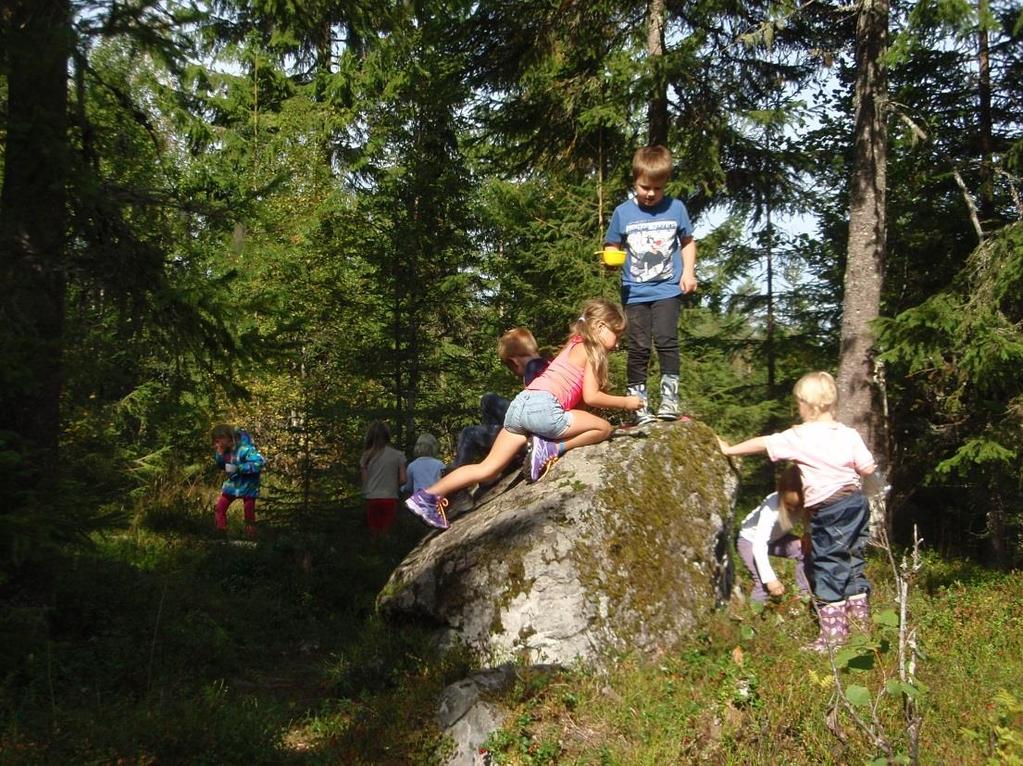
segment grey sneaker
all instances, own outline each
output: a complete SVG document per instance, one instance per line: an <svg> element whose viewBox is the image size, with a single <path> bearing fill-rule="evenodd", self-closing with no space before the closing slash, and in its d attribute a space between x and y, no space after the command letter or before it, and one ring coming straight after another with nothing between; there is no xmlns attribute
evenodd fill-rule
<svg viewBox="0 0 1023 766"><path fill-rule="evenodd" d="M677 420L679 412L679 397L678 393L679 385L679 379L678 375L666 375L661 376L660 388L661 401L656 414L657 418L664 420Z"/></svg>
<svg viewBox="0 0 1023 766"><path fill-rule="evenodd" d="M646 384L638 384L627 386L627 395L639 397L643 403L642 407L634 412L635 425L644 425L655 421L657 419L649 409Z"/></svg>

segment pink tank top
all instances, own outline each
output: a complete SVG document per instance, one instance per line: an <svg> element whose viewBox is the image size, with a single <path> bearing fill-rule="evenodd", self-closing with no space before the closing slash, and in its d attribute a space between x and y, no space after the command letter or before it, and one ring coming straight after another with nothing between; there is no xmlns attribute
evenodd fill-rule
<svg viewBox="0 0 1023 766"><path fill-rule="evenodd" d="M566 411L574 408L582 398L582 387L585 368L576 366L569 361L569 354L582 340L581 336L573 336L566 346L550 364L545 371L527 386L527 390L546 391L554 395L561 405Z"/></svg>

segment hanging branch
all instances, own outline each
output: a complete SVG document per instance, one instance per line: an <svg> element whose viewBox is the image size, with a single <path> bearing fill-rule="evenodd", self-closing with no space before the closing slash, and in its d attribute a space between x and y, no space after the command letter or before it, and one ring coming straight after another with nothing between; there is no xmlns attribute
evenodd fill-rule
<svg viewBox="0 0 1023 766"><path fill-rule="evenodd" d="M1008 182L1010 194L1011 195L1019 217L1023 218L1023 201L1021 198L1018 187L1022 179L1007 172L1004 169L996 167L995 173L1006 178Z"/></svg>
<svg viewBox="0 0 1023 766"><path fill-rule="evenodd" d="M972 195L968 189L958 169L959 168L953 167L952 172L954 178L961 191L967 206L970 218L979 241L984 241L984 233L980 222L977 208Z"/></svg>
<svg viewBox="0 0 1023 766"><path fill-rule="evenodd" d="M938 148L938 154L941 159L949 163L954 178L963 196L971 221L979 242L984 242L985 235L980 221L976 204L956 165L946 153ZM892 106L901 121L909 128L915 139L927 141L930 137L916 122L903 111L902 105L892 102ZM1014 195L1018 201L1018 196Z"/></svg>

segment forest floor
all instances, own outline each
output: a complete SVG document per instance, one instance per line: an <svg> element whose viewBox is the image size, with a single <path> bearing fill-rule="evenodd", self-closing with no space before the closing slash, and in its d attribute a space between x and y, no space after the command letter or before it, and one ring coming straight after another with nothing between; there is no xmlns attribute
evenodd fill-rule
<svg viewBox="0 0 1023 766"><path fill-rule="evenodd" d="M0 593L0 764L441 764L445 745L433 719L440 690L481 666L468 653L431 658L417 628L385 626L375 615L374 600L389 573L423 533L406 514L388 542L369 540L358 512L350 511L326 523L265 525L254 543L234 529L226 541L200 530L123 531L96 537L92 548L26 569ZM760 611L735 602L700 625L688 645L656 658L622 657L606 675L575 667L543 675L522 668L518 682L499 702L511 710L508 723L487 742L494 764L812 764L883 763L884 749L847 710L831 715L836 675L827 659L799 650L815 633L805 609L792 601ZM924 653L913 692L923 716L919 763L1023 763L1023 573L1000 573L930 555L911 595L911 619ZM858 703L851 709L891 746L888 763L902 762L910 747L902 707L904 690L891 685L897 662L893 625L878 624L871 644L842 661L837 677ZM869 561L876 590L874 613L887 623L894 608L893 577L883 556Z"/></svg>

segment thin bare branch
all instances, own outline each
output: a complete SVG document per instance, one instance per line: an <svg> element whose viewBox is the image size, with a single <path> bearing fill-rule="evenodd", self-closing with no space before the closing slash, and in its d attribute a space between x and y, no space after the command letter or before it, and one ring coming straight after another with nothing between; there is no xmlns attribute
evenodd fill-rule
<svg viewBox="0 0 1023 766"><path fill-rule="evenodd" d="M995 173L1007 179L1009 186L1009 190L1015 205L1019 217L1023 218L1023 201L1020 194L1019 189L1022 179L1010 173L1001 168L995 167Z"/></svg>
<svg viewBox="0 0 1023 766"><path fill-rule="evenodd" d="M980 242L984 241L984 233L980 223L977 208L972 195L969 191L958 169L954 167L952 170L953 176L963 195L969 214L973 226Z"/></svg>

